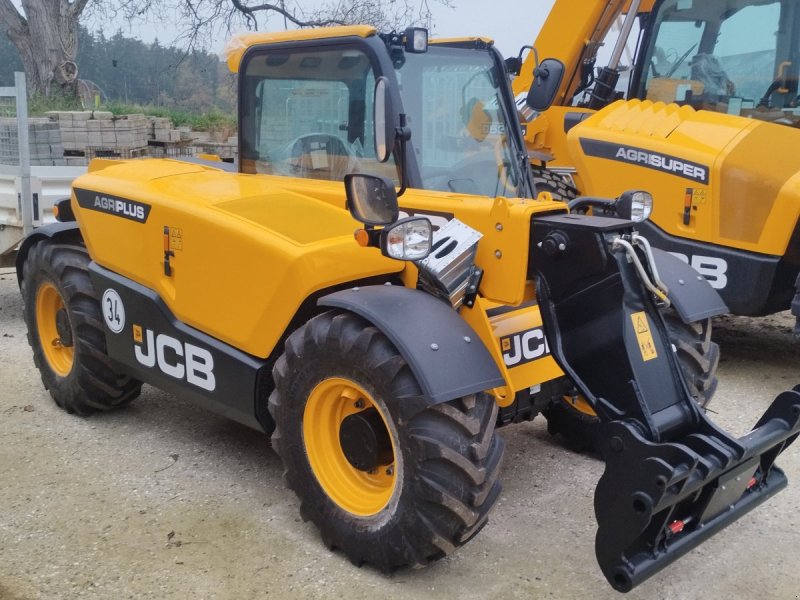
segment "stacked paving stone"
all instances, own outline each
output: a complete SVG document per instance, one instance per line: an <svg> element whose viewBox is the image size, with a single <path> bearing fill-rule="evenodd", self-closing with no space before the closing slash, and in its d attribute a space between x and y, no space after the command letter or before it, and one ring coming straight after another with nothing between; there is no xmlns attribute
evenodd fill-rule
<svg viewBox="0 0 800 600"><path fill-rule="evenodd" d="M54 111L46 114L59 126L68 162L73 161L85 164L87 159L97 156L106 156L127 158L146 154L148 139L148 122L146 117L141 114L115 116L109 111Z"/></svg>
<svg viewBox="0 0 800 600"><path fill-rule="evenodd" d="M85 166L92 158L103 157L127 159L148 156L193 156L198 149L217 154L229 160L235 156L237 147L235 137L224 142L211 140L211 135L206 132L194 132L188 127L175 128L170 118L148 117L142 114L115 116L109 111L52 111L47 113L47 118L30 119L31 160L33 165L52 165ZM0 164L18 164L16 121L12 118L0 119Z"/></svg>
<svg viewBox="0 0 800 600"><path fill-rule="evenodd" d="M182 141L181 132L179 129L175 129L170 119L162 117L150 117L150 139L158 143L176 143Z"/></svg>
<svg viewBox="0 0 800 600"><path fill-rule="evenodd" d="M28 122L30 161L31 166L61 166L65 165L63 156L64 150L58 126L46 118L30 118ZM0 118L0 164L19 166L19 148L17 118Z"/></svg>

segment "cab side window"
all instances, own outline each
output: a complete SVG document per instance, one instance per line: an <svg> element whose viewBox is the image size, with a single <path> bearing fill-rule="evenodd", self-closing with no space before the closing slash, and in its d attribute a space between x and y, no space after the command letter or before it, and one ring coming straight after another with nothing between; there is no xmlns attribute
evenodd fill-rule
<svg viewBox="0 0 800 600"><path fill-rule="evenodd" d="M356 48L337 47L275 51L253 57L247 62L244 75L245 113L242 117L242 146L241 167L243 172L328 180L342 180L345 174L353 172L397 172L393 165L378 165L374 159L371 105L375 79L368 55Z"/></svg>
<svg viewBox="0 0 800 600"><path fill-rule="evenodd" d="M786 42L789 25L781 26L782 2L759 2L737 7L726 1L666 0L658 7L654 25L655 38L650 43L640 96L655 101L690 103L696 107L736 114L760 105L783 107L794 101L797 95L797 78L793 51Z"/></svg>

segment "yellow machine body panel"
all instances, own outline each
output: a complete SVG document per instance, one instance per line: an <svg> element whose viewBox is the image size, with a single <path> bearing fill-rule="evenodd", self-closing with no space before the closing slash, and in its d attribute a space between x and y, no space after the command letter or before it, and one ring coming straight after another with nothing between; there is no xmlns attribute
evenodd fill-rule
<svg viewBox="0 0 800 600"><path fill-rule="evenodd" d="M90 173L75 181L73 206L91 256L98 264L155 291L177 319L238 349L262 358L268 356L305 300L314 293L346 282L395 274L407 285L416 285L415 265L383 257L378 250L358 247L352 236L359 225L346 210L342 183L274 176L233 174L212 168L169 159L129 162L106 161L93 165ZM401 198L401 210L445 220L455 217L485 234L478 247L477 264L489 265L479 291L491 308L503 305L516 306L531 299L532 291L525 283L531 218L537 213L565 212L565 207L550 200L487 198L432 191L409 190ZM552 358L532 362L531 354L540 351L537 345L541 322L537 305L497 321L478 309L468 309L489 333L485 341L514 392L561 375ZM145 223L101 211L77 197L89 189L88 198L93 204L121 198L149 207ZM508 368L502 347L504 337L514 344L525 342L525 360Z"/></svg>
<svg viewBox="0 0 800 600"><path fill-rule="evenodd" d="M564 125L566 113L581 113L590 114L594 112L588 109L562 106L553 106L525 126L525 138L529 150L546 153L547 157L547 165L553 167L563 167L569 169L573 166L569 156L567 136ZM536 155L531 155L532 160L536 163Z"/></svg>
<svg viewBox="0 0 800 600"><path fill-rule="evenodd" d="M525 300L527 263L530 238L530 223L533 216L538 213L566 212L566 206L545 200L508 199L501 197L491 200L474 196L453 194L442 192L410 190L400 198L400 208L410 214L430 215L444 219L454 217L484 234L477 250L476 263L484 268L484 274L479 290L481 295L495 302L516 306Z"/></svg>
<svg viewBox="0 0 800 600"><path fill-rule="evenodd" d="M498 368L506 382L506 386L492 390L498 405L502 407L510 406L515 401L515 393L562 376L563 372L552 357L549 346L544 334L540 309L534 297L532 286L528 286L526 297L530 297L518 307L509 307L478 296L474 308L462 308L460 313L463 318L476 332L492 355Z"/></svg>
<svg viewBox="0 0 800 600"><path fill-rule="evenodd" d="M646 189L654 195L653 221L669 234L680 237L713 241L729 247L781 256L786 249L800 214L799 176L800 158L794 150L797 133L784 126L670 104L632 100L618 102L598 112L570 130L568 137L569 148L584 189L595 195L617 195L627 189Z"/></svg>
<svg viewBox="0 0 800 600"><path fill-rule="evenodd" d="M340 199L340 209L290 188L293 179L235 174L169 159L117 163L77 179L73 189L91 190L92 201L103 202L102 197L121 197L151 207L145 223L74 205L75 211L90 254L98 264L157 292L179 320L237 348L259 357L267 357L301 304L311 293L344 282L401 271L405 264L385 258L378 252L366 252L353 241L353 231L359 226L344 209L344 195L340 182L314 182L319 189L336 189ZM170 275L165 274L165 251L169 252Z"/></svg>

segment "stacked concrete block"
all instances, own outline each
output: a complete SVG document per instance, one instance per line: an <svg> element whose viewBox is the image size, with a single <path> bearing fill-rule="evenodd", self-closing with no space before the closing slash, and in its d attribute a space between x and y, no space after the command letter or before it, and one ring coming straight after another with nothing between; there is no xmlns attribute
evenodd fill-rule
<svg viewBox="0 0 800 600"><path fill-rule="evenodd" d="M30 118L28 122L28 129L30 164L34 166L59 166L63 165L64 150L58 126L46 118ZM18 128L16 118L0 118L0 164L19 166L19 151Z"/></svg>
<svg viewBox="0 0 800 600"><path fill-rule="evenodd" d="M160 143L167 143L176 141L180 141L180 133L175 141L171 132L178 130L173 129L173 124L169 118L159 117L150 117L150 140Z"/></svg>
<svg viewBox="0 0 800 600"><path fill-rule="evenodd" d="M88 144L88 135L86 125L87 121L91 118L91 111L71 112L64 112L48 113L49 117L58 123L62 138L65 151L78 151L83 152Z"/></svg>
<svg viewBox="0 0 800 600"><path fill-rule="evenodd" d="M161 143L175 143L181 141L181 135L179 130L175 129L156 129L154 137L154 141Z"/></svg>
<svg viewBox="0 0 800 600"><path fill-rule="evenodd" d="M207 154L211 154L219 156L222 160L235 160L238 152L238 144L209 141L207 142L195 142L198 151Z"/></svg>
<svg viewBox="0 0 800 600"><path fill-rule="evenodd" d="M116 116L107 111L61 111L48 113L49 117L58 123L64 142L64 149L71 154L86 154L88 148L122 152L126 152L132 149L146 147L148 136L148 121L144 115L139 114Z"/></svg>
<svg viewBox="0 0 800 600"><path fill-rule="evenodd" d="M63 160L65 166L74 166L76 167L87 166L90 158L86 156L65 156Z"/></svg>
<svg viewBox="0 0 800 600"><path fill-rule="evenodd" d="M211 142L212 137L210 132L204 131L192 131L191 134L192 139L197 143L202 143Z"/></svg>

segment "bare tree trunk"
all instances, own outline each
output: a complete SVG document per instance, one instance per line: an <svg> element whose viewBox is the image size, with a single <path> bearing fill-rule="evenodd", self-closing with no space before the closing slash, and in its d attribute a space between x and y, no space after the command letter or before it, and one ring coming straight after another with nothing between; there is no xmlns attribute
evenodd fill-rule
<svg viewBox="0 0 800 600"><path fill-rule="evenodd" d="M49 97L55 90L74 94L77 80L77 29L79 16L86 4L86 0L76 0L72 2L65 0L21 0L24 16L19 13L10 0L0 0L0 26L6 33L18 52L25 71L30 94L41 94Z"/></svg>

